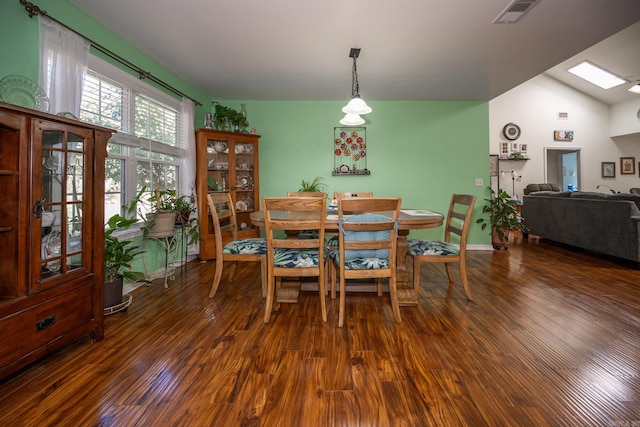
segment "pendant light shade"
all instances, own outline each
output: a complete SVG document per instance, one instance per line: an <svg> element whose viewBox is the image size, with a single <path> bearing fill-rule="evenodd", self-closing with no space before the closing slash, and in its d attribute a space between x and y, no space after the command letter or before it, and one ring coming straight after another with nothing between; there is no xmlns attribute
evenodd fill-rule
<svg viewBox="0 0 640 427"><path fill-rule="evenodd" d="M356 114L360 115L367 114L372 112L372 108L368 106L362 98L358 97L355 97L350 100L346 106L342 108L342 112L349 114Z"/></svg>
<svg viewBox="0 0 640 427"><path fill-rule="evenodd" d="M365 123L365 120L359 116L372 112L372 108L368 106L366 102L360 97L356 60L359 55L361 49L357 48L351 48L349 56L353 59L352 74L352 89L351 100L341 110L346 114L344 118L340 120L340 123L344 125L360 125Z"/></svg>
<svg viewBox="0 0 640 427"><path fill-rule="evenodd" d="M357 114L347 113L346 113L344 117L340 120L340 124L347 126L356 126L361 125L365 123L365 120ZM343 110L344 112L344 107Z"/></svg>

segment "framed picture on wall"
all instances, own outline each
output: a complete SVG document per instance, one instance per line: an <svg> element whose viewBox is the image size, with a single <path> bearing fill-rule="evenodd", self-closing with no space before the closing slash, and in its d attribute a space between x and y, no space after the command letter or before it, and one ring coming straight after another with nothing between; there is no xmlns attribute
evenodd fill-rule
<svg viewBox="0 0 640 427"><path fill-rule="evenodd" d="M621 168L621 175L635 175L635 157L622 157L620 158Z"/></svg>
<svg viewBox="0 0 640 427"><path fill-rule="evenodd" d="M498 175L498 155L490 155L490 177L494 177Z"/></svg>
<svg viewBox="0 0 640 427"><path fill-rule="evenodd" d="M601 162L602 172L602 178L615 178L615 162Z"/></svg>
<svg viewBox="0 0 640 427"><path fill-rule="evenodd" d="M510 153L510 143L508 142L501 142L500 145L500 157L508 157Z"/></svg>
<svg viewBox="0 0 640 427"><path fill-rule="evenodd" d="M572 141L573 139L573 131L569 130L555 130L554 133L554 140L559 141Z"/></svg>

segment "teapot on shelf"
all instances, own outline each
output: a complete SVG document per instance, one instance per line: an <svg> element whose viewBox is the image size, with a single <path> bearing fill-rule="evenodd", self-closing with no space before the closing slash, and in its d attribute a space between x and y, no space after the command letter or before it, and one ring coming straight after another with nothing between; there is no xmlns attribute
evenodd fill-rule
<svg viewBox="0 0 640 427"><path fill-rule="evenodd" d="M213 143L213 147L216 152L225 152L228 148L228 146L226 142L222 141L216 141Z"/></svg>

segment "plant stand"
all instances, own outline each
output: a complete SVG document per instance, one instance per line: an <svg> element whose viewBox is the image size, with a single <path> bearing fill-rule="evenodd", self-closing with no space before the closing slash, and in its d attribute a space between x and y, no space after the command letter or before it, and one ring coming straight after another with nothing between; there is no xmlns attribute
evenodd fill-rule
<svg viewBox="0 0 640 427"><path fill-rule="evenodd" d="M175 280L175 276L172 269L170 274L168 262L169 254L175 250L177 245L177 240L175 230L173 234L164 236L154 236L149 238L157 241L164 249L165 255L164 278L164 288L168 288L168 280Z"/></svg>
<svg viewBox="0 0 640 427"><path fill-rule="evenodd" d="M131 305L132 301L132 297L130 294L126 294L128 295L123 296L123 301L119 304L109 307L105 307L104 310L104 315L106 316L122 311L126 311L129 306Z"/></svg>

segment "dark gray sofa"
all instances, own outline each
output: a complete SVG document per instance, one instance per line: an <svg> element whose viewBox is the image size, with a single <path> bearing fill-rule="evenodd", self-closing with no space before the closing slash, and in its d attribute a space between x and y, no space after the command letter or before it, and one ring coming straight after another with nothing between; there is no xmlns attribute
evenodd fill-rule
<svg viewBox="0 0 640 427"><path fill-rule="evenodd" d="M633 262L636 269L640 264L640 195L632 194L609 194L585 192L551 191L539 191L524 196L521 214L529 233L556 242Z"/></svg>

